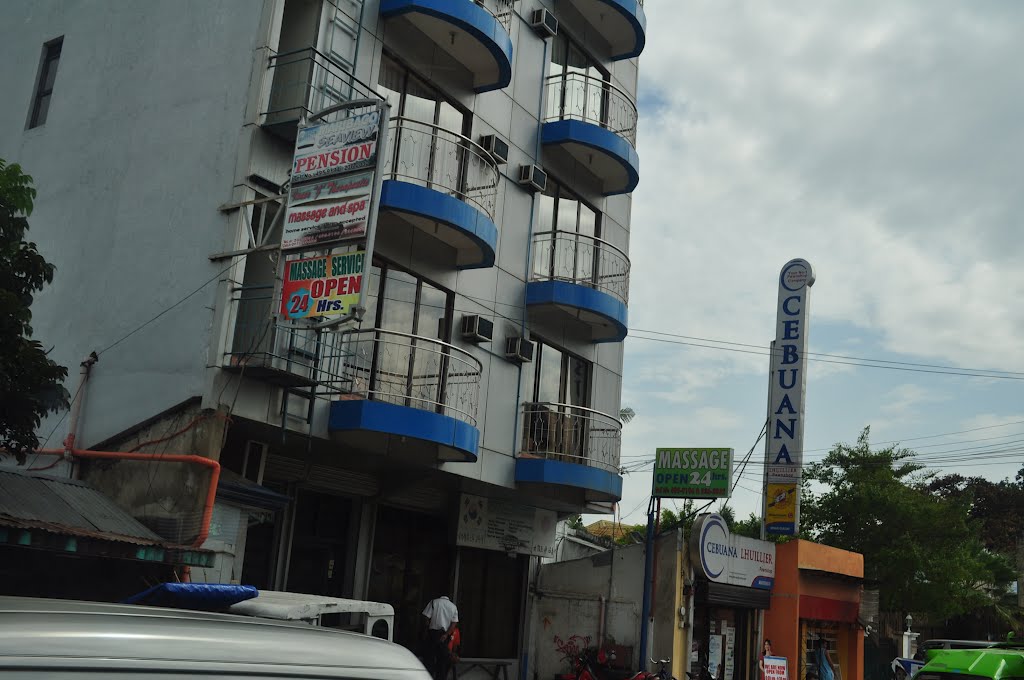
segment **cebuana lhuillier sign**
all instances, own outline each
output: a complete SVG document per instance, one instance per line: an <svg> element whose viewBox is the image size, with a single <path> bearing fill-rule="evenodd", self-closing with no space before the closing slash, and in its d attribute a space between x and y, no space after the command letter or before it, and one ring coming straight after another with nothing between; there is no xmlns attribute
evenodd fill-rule
<svg viewBox="0 0 1024 680"><path fill-rule="evenodd" d="M792 493L797 494L801 475L803 447L809 303L809 293L815 279L812 267L805 259L794 259L785 264L780 273L775 348L771 361L771 387L769 397L768 441L766 467L767 483L793 485ZM767 523L766 532L776 534L797 535L799 528L799 499L792 523Z"/></svg>

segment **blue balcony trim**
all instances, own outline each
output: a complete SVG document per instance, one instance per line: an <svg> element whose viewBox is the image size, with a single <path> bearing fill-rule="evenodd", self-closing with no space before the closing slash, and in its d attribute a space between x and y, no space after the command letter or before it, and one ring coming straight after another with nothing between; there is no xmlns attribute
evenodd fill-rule
<svg viewBox="0 0 1024 680"><path fill-rule="evenodd" d="M635 189L639 181L639 158L637 152L627 140L611 131L594 124L576 120L560 120L545 123L542 128L542 145L558 145L570 143L580 144L591 148L611 158L620 164L629 176L625 187L603 192L605 196L629 193Z"/></svg>
<svg viewBox="0 0 1024 680"><path fill-rule="evenodd" d="M562 281L539 281L527 283L526 291L526 305L561 305L589 311L606 319L614 326L616 332L613 336L596 340L593 342L622 342L627 335L627 325L628 317L626 305L616 298L604 292L585 286Z"/></svg>
<svg viewBox="0 0 1024 680"><path fill-rule="evenodd" d="M473 462L477 461L479 442L479 430L469 424L451 417L419 409L374 400L340 400L331 403L328 427L330 432L361 430L408 437L451 448L465 455L464 462Z"/></svg>
<svg viewBox="0 0 1024 680"><path fill-rule="evenodd" d="M480 93L507 87L511 83L513 50L511 38L502 24L485 9L467 0L381 0L380 14L384 19L408 13L422 13L442 20L468 33L489 51L495 60L499 72L497 81L476 86L475 92Z"/></svg>
<svg viewBox="0 0 1024 680"><path fill-rule="evenodd" d="M642 6L638 0L600 0L621 14L631 25L634 32L635 40L633 50L611 55L609 59L613 61L638 57L642 52L645 46L646 28L646 17Z"/></svg>
<svg viewBox="0 0 1024 680"><path fill-rule="evenodd" d="M451 196L428 188L397 180L387 180L382 183L381 206L382 210L390 210L412 214L440 222L466 235L479 247L480 253L479 261L459 266L459 269L486 268L494 266L498 235L497 227L486 215L471 205Z"/></svg>
<svg viewBox="0 0 1024 680"><path fill-rule="evenodd" d="M541 483L585 489L602 495L608 499L620 500L622 495L622 476L600 468L554 460L529 458L517 458L515 469L515 482L520 483Z"/></svg>

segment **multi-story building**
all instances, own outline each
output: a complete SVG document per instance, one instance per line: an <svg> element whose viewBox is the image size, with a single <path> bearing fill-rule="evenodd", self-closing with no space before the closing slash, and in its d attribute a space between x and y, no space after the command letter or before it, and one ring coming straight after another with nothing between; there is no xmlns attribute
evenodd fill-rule
<svg viewBox="0 0 1024 680"><path fill-rule="evenodd" d="M464 495L490 500L506 523L535 522L546 537L554 517L610 512L621 495L619 418L623 348L627 324L631 193L637 184L637 59L646 41L642 0L256 0L116 2L17 0L0 7L0 38L7 61L0 78L0 155L34 176L38 192L31 234L58 274L33 306L35 333L71 371L70 390L82 400L77 447L121 451L194 453L218 459L224 471L207 545L221 552L220 569L192 577L241 581L261 587L387 601L396 607L395 640L412 645L425 601L447 592L461 608L466 657L520 657L530 562L552 545L472 546L456 534ZM316 334L274 318L283 186L287 184L298 123L307 115L350 98L380 96L390 104L386 157L367 307L362 323ZM160 464L83 461L78 469L159 532L186 532L198 522L202 478ZM100 352L84 390L72 382L81 356ZM52 447L67 430L55 417L42 428Z"/></svg>

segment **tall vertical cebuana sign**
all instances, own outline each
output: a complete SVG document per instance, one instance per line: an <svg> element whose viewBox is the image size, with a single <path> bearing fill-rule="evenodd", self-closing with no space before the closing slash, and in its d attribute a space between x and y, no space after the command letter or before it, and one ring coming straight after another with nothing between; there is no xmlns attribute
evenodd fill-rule
<svg viewBox="0 0 1024 680"><path fill-rule="evenodd" d="M775 348L771 361L771 386L769 395L768 436L766 467L765 533L779 535L796 535L799 530L799 486L802 472L809 304L809 293L815 279L811 264L802 259L793 259L785 265L780 273Z"/></svg>

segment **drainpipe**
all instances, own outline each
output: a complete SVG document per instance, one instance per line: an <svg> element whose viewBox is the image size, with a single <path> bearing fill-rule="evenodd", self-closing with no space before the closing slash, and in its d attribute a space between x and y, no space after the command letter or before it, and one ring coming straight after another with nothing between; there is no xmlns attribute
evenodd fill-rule
<svg viewBox="0 0 1024 680"><path fill-rule="evenodd" d="M84 400L91 367L98 362L98 354L93 350L80 365L80 374L78 387L72 401L70 412L68 433L63 443L64 449L60 452L66 460L70 460L76 440L82 404Z"/></svg>

